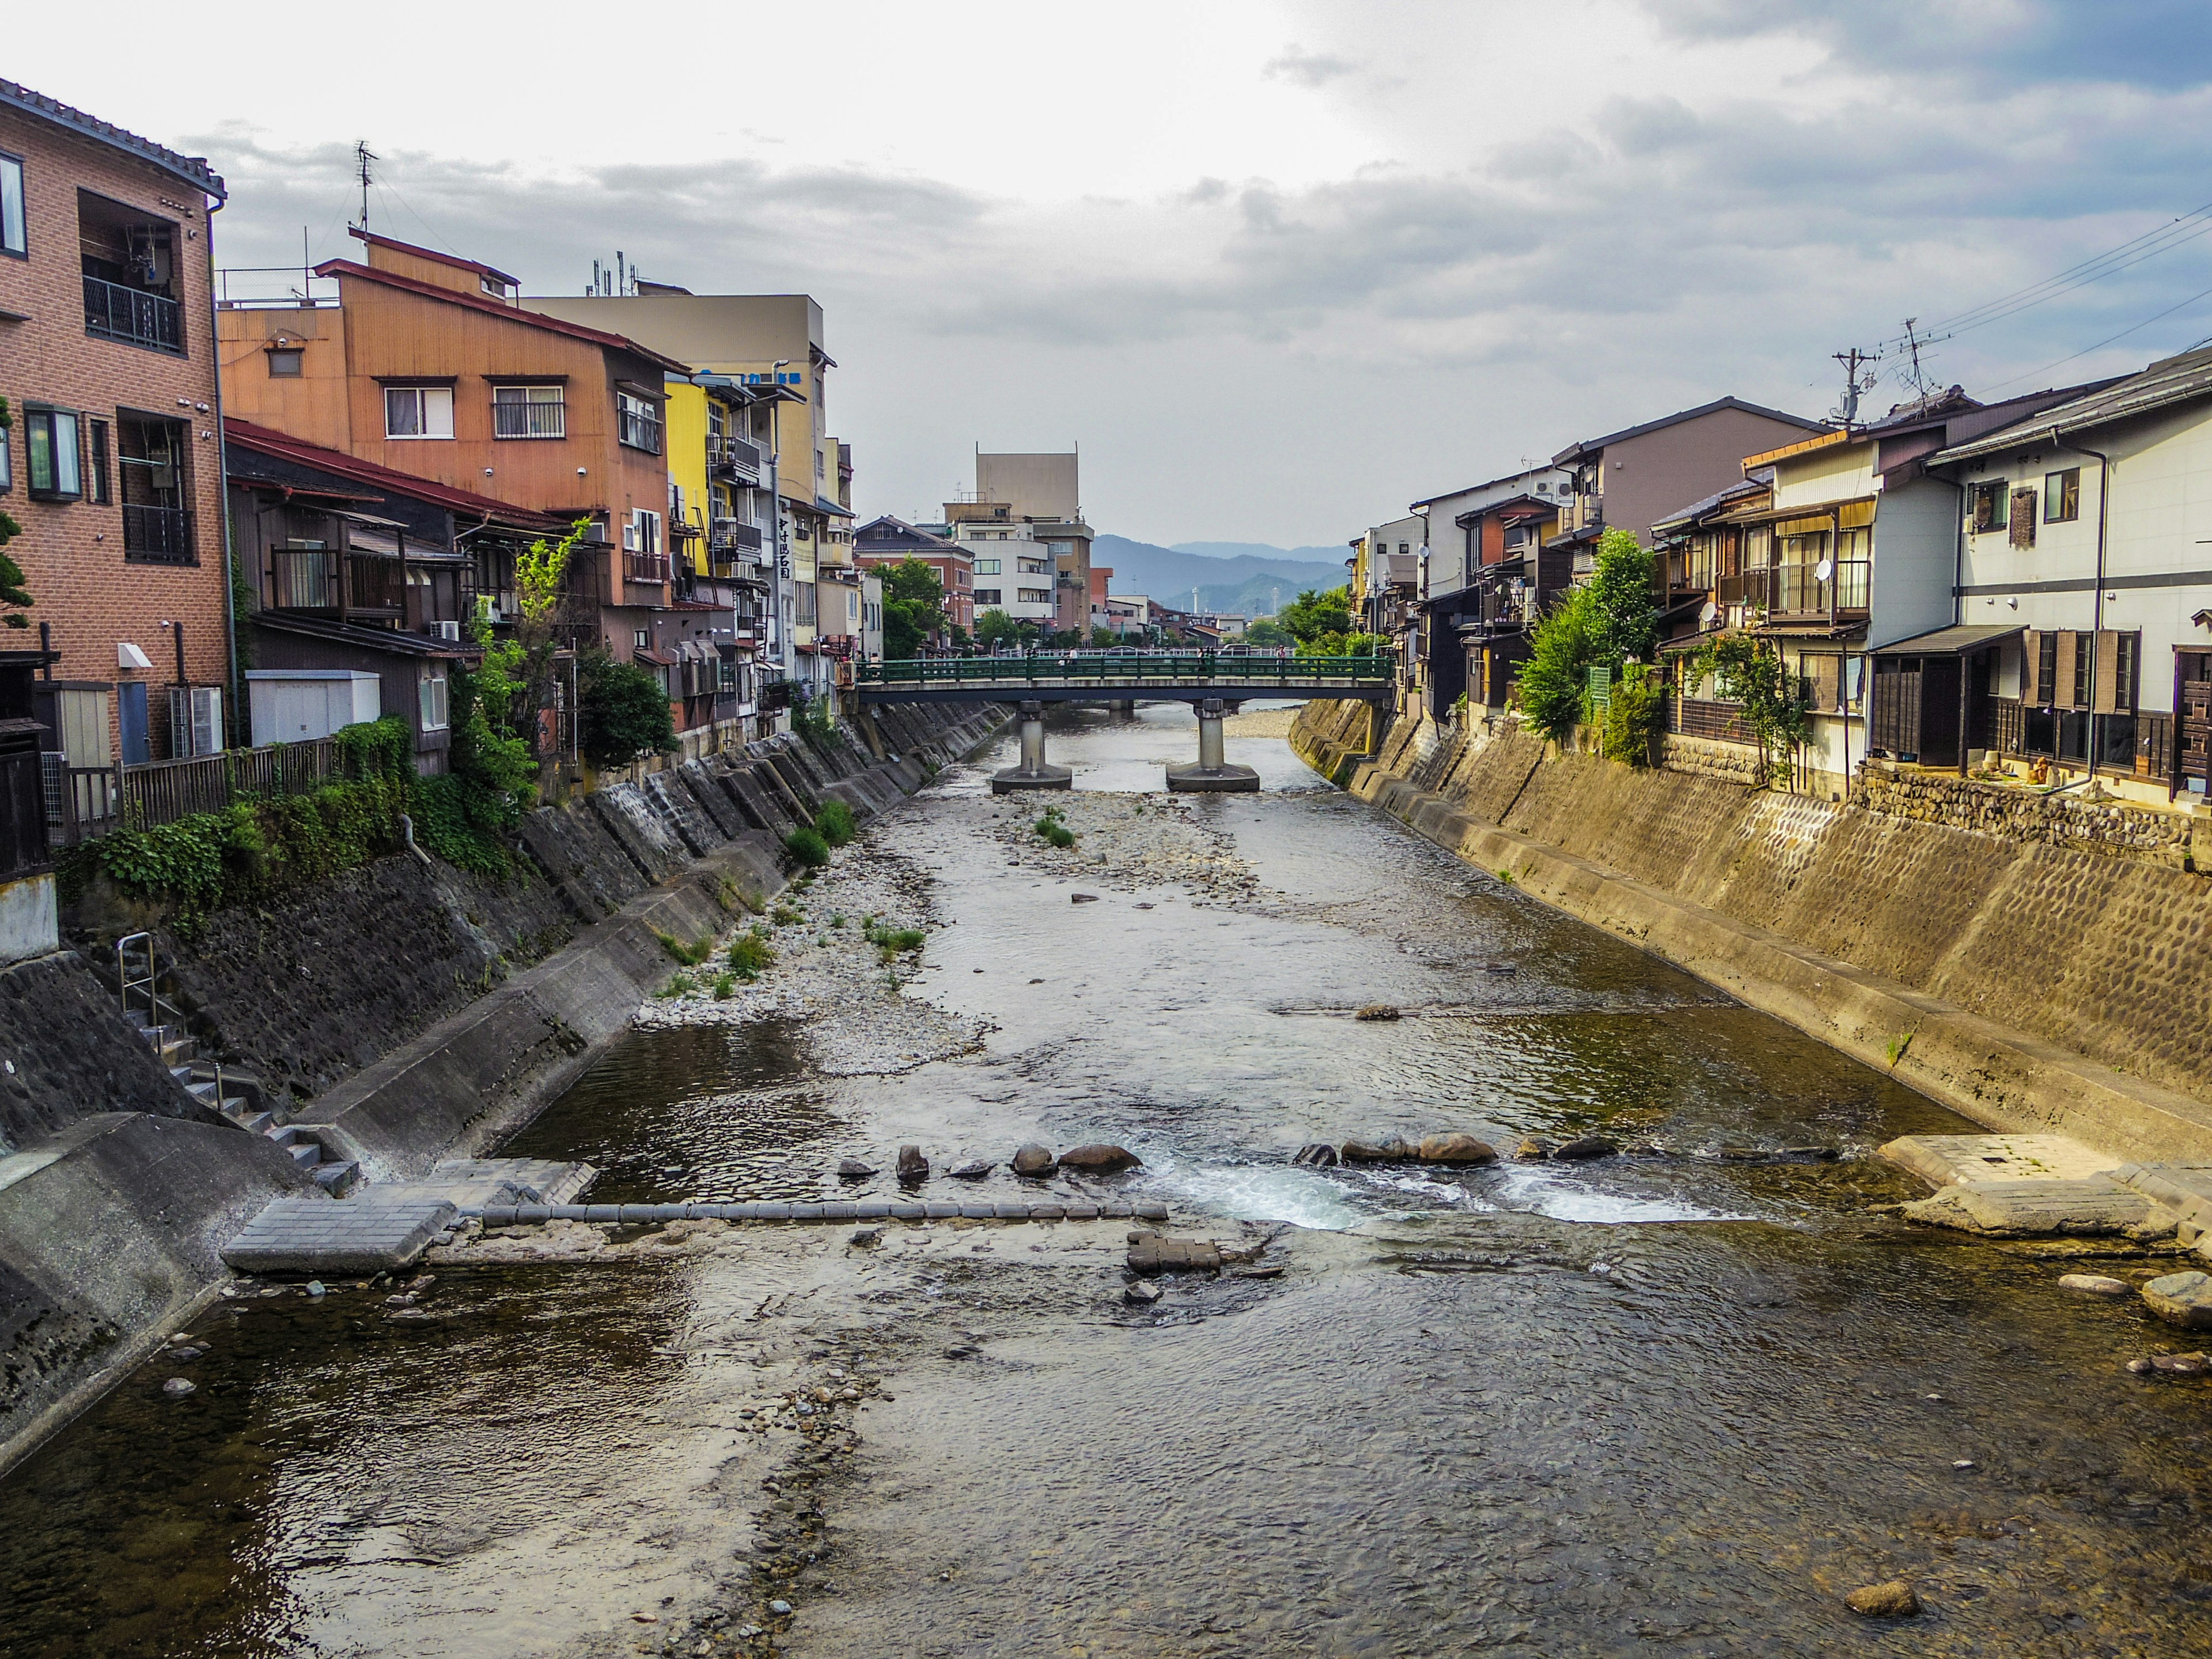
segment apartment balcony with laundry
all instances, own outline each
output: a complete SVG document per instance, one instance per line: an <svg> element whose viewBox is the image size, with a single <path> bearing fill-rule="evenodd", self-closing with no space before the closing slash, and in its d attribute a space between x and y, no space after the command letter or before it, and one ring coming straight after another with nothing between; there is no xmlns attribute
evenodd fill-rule
<svg viewBox="0 0 2212 1659"><path fill-rule="evenodd" d="M78 191L79 238L87 333L94 337L179 356L185 355L186 344L181 283L175 264L179 238L176 225L86 191Z"/></svg>

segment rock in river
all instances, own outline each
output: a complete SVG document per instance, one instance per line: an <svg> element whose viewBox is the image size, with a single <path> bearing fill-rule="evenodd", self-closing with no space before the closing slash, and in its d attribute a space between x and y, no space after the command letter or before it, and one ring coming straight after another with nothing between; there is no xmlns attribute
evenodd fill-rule
<svg viewBox="0 0 2212 1659"><path fill-rule="evenodd" d="M1011 1160L1010 1168L1018 1176L1038 1177L1049 1176L1056 1166L1056 1160L1048 1148L1038 1144L1028 1142L1017 1149Z"/></svg>
<svg viewBox="0 0 2212 1659"><path fill-rule="evenodd" d="M2156 1278L2142 1286L2142 1296L2153 1312L2167 1322L2189 1328L2212 1328L2212 1277L2202 1272L2188 1271Z"/></svg>
<svg viewBox="0 0 2212 1659"><path fill-rule="evenodd" d="M965 1180L978 1180L987 1177L996 1166L995 1162L978 1159L973 1160L949 1171L951 1177Z"/></svg>
<svg viewBox="0 0 2212 1659"><path fill-rule="evenodd" d="M1526 1162L1547 1160L1552 1155L1553 1149L1550 1144L1540 1139L1529 1138L1523 1140L1515 1152L1515 1160Z"/></svg>
<svg viewBox="0 0 2212 1659"><path fill-rule="evenodd" d="M1616 1155L1620 1151L1617 1143L1601 1135L1589 1135L1565 1143L1554 1150L1552 1155L1554 1159L1567 1161L1588 1160Z"/></svg>
<svg viewBox="0 0 2212 1659"><path fill-rule="evenodd" d="M842 1180L861 1180L872 1177L879 1173L876 1168L859 1160L846 1158L838 1164L836 1174Z"/></svg>
<svg viewBox="0 0 2212 1659"><path fill-rule="evenodd" d="M1133 1153L1121 1146L1109 1144L1093 1144L1075 1148L1061 1155L1059 1160L1060 1167L1093 1174L1114 1173L1141 1166L1141 1160Z"/></svg>
<svg viewBox="0 0 2212 1659"><path fill-rule="evenodd" d="M2130 1288L2127 1281L2107 1275L2084 1273L2066 1273L2057 1281L2061 1287L2084 1293L2106 1297L2119 1297L2126 1295Z"/></svg>
<svg viewBox="0 0 2212 1659"><path fill-rule="evenodd" d="M897 1176L902 1182L918 1183L927 1180L930 1172L929 1163L917 1145L905 1145L899 1149L897 1162Z"/></svg>
<svg viewBox="0 0 2212 1659"><path fill-rule="evenodd" d="M1453 1164L1486 1164L1497 1161L1497 1152L1492 1146L1471 1135L1455 1133L1425 1137L1419 1145L1418 1154L1422 1162Z"/></svg>
<svg viewBox="0 0 2212 1659"><path fill-rule="evenodd" d="M1294 1164L1314 1168L1333 1167L1340 1163L1337 1149L1328 1143L1309 1143L1300 1148L1293 1159Z"/></svg>
<svg viewBox="0 0 2212 1659"><path fill-rule="evenodd" d="M1355 1018L1360 1021L1395 1021L1402 1018L1401 1011L1395 1006L1382 1003L1373 1003L1361 1006L1356 1012Z"/></svg>
<svg viewBox="0 0 2212 1659"><path fill-rule="evenodd" d="M1357 1140L1347 1140L1340 1146L1340 1158L1346 1163L1368 1163L1404 1160L1414 1156L1414 1150L1401 1139L1394 1138L1377 1143L1370 1143Z"/></svg>
<svg viewBox="0 0 2212 1659"><path fill-rule="evenodd" d="M165 1382L162 1386L163 1394L172 1398L181 1398L196 1392L197 1385L186 1379L179 1377L173 1377Z"/></svg>
<svg viewBox="0 0 2212 1659"><path fill-rule="evenodd" d="M1911 1586L1900 1579L1855 1589L1844 1597L1846 1606L1855 1613L1866 1618L1902 1618L1917 1615L1922 1607Z"/></svg>

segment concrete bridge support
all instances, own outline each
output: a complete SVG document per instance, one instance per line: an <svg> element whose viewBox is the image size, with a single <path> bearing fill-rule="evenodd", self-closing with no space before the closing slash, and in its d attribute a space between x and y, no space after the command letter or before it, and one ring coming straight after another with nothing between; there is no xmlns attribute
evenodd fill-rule
<svg viewBox="0 0 2212 1659"><path fill-rule="evenodd" d="M994 774L990 783L994 794L1030 790L1066 790L1072 787L1072 769L1047 763L1042 701L1025 701L1018 704L1020 718L1020 764Z"/></svg>
<svg viewBox="0 0 2212 1659"><path fill-rule="evenodd" d="M1223 719L1239 705L1209 697L1195 705L1199 725L1199 761L1194 765L1169 766L1165 778L1170 791L1187 793L1221 793L1256 792L1261 788L1258 774L1251 768L1225 763Z"/></svg>

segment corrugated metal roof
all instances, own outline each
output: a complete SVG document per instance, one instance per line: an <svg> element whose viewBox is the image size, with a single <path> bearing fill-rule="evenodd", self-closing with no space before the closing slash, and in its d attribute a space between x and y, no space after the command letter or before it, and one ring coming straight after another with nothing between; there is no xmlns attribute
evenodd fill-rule
<svg viewBox="0 0 2212 1659"><path fill-rule="evenodd" d="M568 521L560 517L514 506L459 488L405 473L232 416L224 416L224 429L227 446L313 467L380 489L525 531L548 532L565 531ZM295 485L307 493L330 495L340 493ZM248 483L253 480L234 469L234 475ZM376 500L382 496L362 495L355 499Z"/></svg>
<svg viewBox="0 0 2212 1659"><path fill-rule="evenodd" d="M348 277L366 281L495 316L520 325L537 328L629 352L689 380L690 366L621 335L607 332L484 296L465 293L344 259L331 259L314 268L314 275L327 277ZM648 396L664 396L659 388L648 388Z"/></svg>
<svg viewBox="0 0 2212 1659"><path fill-rule="evenodd" d="M1567 447L1553 458L1553 465L1559 465L1600 451L1613 444L1721 410L1734 410L1760 416L1817 433L1825 429L1827 423L1760 405L1728 395L1690 409Z"/></svg>
<svg viewBox="0 0 2212 1659"><path fill-rule="evenodd" d="M1927 656L1966 654L2023 633L2025 624L1952 626L1875 648L1870 654L1880 656Z"/></svg>
<svg viewBox="0 0 2212 1659"><path fill-rule="evenodd" d="M2078 431L2148 414L2212 394L2212 346L2206 346L2156 362L2140 373L2081 398L2045 409L2027 419L1969 442L1945 449L1929 459L1929 465L1970 459L2019 447L2056 428Z"/></svg>

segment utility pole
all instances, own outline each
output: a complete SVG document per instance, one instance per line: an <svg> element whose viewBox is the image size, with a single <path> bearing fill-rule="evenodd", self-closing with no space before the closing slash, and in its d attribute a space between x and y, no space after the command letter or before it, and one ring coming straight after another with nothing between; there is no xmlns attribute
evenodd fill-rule
<svg viewBox="0 0 2212 1659"><path fill-rule="evenodd" d="M364 230L368 229L369 191L373 181L372 164L379 159L368 148L365 139L357 141L354 148L361 192L360 227Z"/></svg>
<svg viewBox="0 0 2212 1659"><path fill-rule="evenodd" d="M1834 360L1845 366L1846 381L1842 402L1833 413L1847 428L1856 423L1860 398L1864 392L1871 390L1875 383L1873 366L1879 359L1881 353L1865 354L1855 346L1845 352L1833 354ZM1863 379L1862 368L1866 371Z"/></svg>

